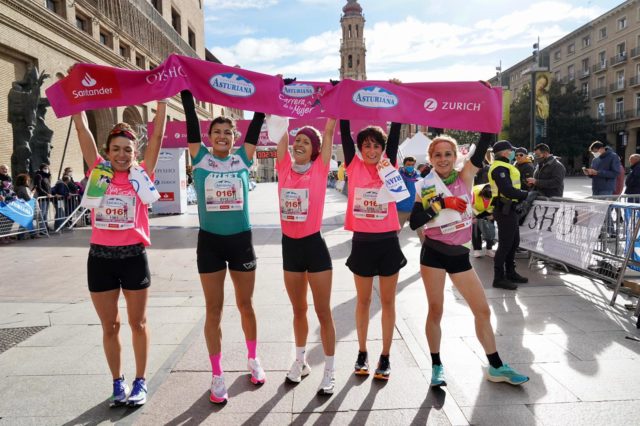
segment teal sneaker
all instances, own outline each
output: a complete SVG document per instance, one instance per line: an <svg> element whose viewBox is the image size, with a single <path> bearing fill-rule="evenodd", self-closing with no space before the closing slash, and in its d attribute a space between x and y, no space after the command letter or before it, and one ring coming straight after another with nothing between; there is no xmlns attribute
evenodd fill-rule
<svg viewBox="0 0 640 426"><path fill-rule="evenodd" d="M434 387L446 386L447 384L445 380L444 369L445 368L441 365L433 365L432 368L431 385L429 386Z"/></svg>
<svg viewBox="0 0 640 426"><path fill-rule="evenodd" d="M506 364L497 369L489 366L487 377L488 380L494 382L506 382L512 385L520 385L528 381L529 381L529 377L522 375Z"/></svg>

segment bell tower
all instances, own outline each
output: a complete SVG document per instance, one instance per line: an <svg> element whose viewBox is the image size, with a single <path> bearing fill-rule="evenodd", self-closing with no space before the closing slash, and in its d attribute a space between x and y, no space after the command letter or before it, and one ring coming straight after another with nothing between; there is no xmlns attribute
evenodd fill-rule
<svg viewBox="0 0 640 426"><path fill-rule="evenodd" d="M363 32L365 21L362 9L357 0L347 0L347 4L342 9L343 13L340 20L342 31L342 35L340 51L341 58L340 75L341 80L347 78L357 80L366 80L365 53L366 55L365 41L363 36Z"/></svg>

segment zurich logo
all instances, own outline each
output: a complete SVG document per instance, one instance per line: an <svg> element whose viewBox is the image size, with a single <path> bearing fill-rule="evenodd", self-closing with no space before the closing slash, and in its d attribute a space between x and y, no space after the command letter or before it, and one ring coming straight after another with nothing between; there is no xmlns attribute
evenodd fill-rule
<svg viewBox="0 0 640 426"><path fill-rule="evenodd" d="M376 86L370 86L361 89L355 92L352 98L353 102L363 107L370 108L392 108L397 106L399 102L398 98L395 94L384 88Z"/></svg>
<svg viewBox="0 0 640 426"><path fill-rule="evenodd" d="M314 95L315 91L314 87L312 85L301 83L291 83L293 84L283 86L282 93L287 96L297 98L303 98L308 97Z"/></svg>
<svg viewBox="0 0 640 426"><path fill-rule="evenodd" d="M436 99L432 98L429 98L425 100L424 104L424 108L427 112L431 112L437 109L438 105L438 103Z"/></svg>
<svg viewBox="0 0 640 426"><path fill-rule="evenodd" d="M92 87L96 85L97 81L91 77L88 73L85 73L85 75L81 82L84 87Z"/></svg>
<svg viewBox="0 0 640 426"><path fill-rule="evenodd" d="M237 97L248 97L253 95L256 90L255 85L249 80L241 76L234 73L225 73L221 74L216 74L209 79L209 83L212 88L227 95Z"/></svg>

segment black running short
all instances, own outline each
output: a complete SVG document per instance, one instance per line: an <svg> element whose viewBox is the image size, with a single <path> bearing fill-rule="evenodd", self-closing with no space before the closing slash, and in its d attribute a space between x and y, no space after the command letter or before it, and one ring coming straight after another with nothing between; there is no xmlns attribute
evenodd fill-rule
<svg viewBox="0 0 640 426"><path fill-rule="evenodd" d="M146 251L142 244L118 247L111 247L92 244L88 258L87 266L88 284L90 292L103 292L122 288L126 290L143 290L150 286L151 278Z"/></svg>
<svg viewBox="0 0 640 426"><path fill-rule="evenodd" d="M328 248L320 232L299 239L291 238L283 234L282 239L283 270L291 272L307 272L312 273L332 270L332 263Z"/></svg>
<svg viewBox="0 0 640 426"><path fill-rule="evenodd" d="M199 273L211 273L226 269L228 264L229 270L244 272L254 271L256 268L256 258L252 242L252 234L250 230L230 235L220 235L211 233L200 229L198 236L197 253L197 264Z"/></svg>
<svg viewBox="0 0 640 426"><path fill-rule="evenodd" d="M446 272L451 274L464 272L470 270L472 268L469 258L469 252L461 254L448 254L438 250L426 241L421 248L420 261L421 265L438 269L444 269Z"/></svg>
<svg viewBox="0 0 640 426"><path fill-rule="evenodd" d="M407 261L402 252L396 232L390 232L382 234L376 234L354 233L352 244L351 252L345 264L354 274L365 277L382 276L391 276L397 273L400 269L406 265Z"/></svg>

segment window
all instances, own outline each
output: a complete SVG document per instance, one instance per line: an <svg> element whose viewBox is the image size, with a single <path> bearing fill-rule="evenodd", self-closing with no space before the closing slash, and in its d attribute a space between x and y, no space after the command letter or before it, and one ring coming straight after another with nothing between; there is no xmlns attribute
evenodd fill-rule
<svg viewBox="0 0 640 426"><path fill-rule="evenodd" d="M560 50L558 50L554 52L554 60L557 61L561 59L561 54Z"/></svg>
<svg viewBox="0 0 640 426"><path fill-rule="evenodd" d="M120 55L128 61L130 61L130 48L127 44L120 42L119 47L119 51Z"/></svg>
<svg viewBox="0 0 640 426"><path fill-rule="evenodd" d="M624 70L621 70L616 73L616 83L617 89L623 89L624 87L624 83L625 79L624 74Z"/></svg>
<svg viewBox="0 0 640 426"><path fill-rule="evenodd" d="M618 30L621 30L627 27L627 22L626 15L625 17L619 18L617 21L617 26Z"/></svg>
<svg viewBox="0 0 640 426"><path fill-rule="evenodd" d="M352 55L348 55L348 68L352 68L353 66L353 62Z"/></svg>
<svg viewBox="0 0 640 426"><path fill-rule="evenodd" d="M635 110L636 116L640 116L640 93L638 94L636 94L635 100L635 104L636 112Z"/></svg>
<svg viewBox="0 0 640 426"><path fill-rule="evenodd" d="M616 52L618 56L622 58L625 57L626 53L626 44L624 41L616 46Z"/></svg>
<svg viewBox="0 0 640 426"><path fill-rule="evenodd" d="M136 52L135 59L136 66L142 69L146 68L145 67L145 60L143 56L137 53Z"/></svg>
<svg viewBox="0 0 640 426"><path fill-rule="evenodd" d="M615 118L619 120L619 119L623 119L624 104L623 97L620 97L615 99L614 108L615 114Z"/></svg>
<svg viewBox="0 0 640 426"><path fill-rule="evenodd" d="M598 61L601 67L602 68L606 67L606 51L601 51L603 52L599 52L598 57Z"/></svg>
<svg viewBox="0 0 640 426"><path fill-rule="evenodd" d="M100 43L107 47L112 47L112 36L109 32L102 28L101 27L99 35L99 39Z"/></svg>
<svg viewBox="0 0 640 426"><path fill-rule="evenodd" d="M582 47L585 48L590 46L591 44L591 37L592 36L588 35L582 38Z"/></svg>
<svg viewBox="0 0 640 426"><path fill-rule="evenodd" d="M181 17L179 13L173 8L171 8L171 24L172 26L178 34L181 34Z"/></svg>
<svg viewBox="0 0 640 426"><path fill-rule="evenodd" d="M151 2L154 8L161 14L162 14L162 0L151 0Z"/></svg>
<svg viewBox="0 0 640 426"><path fill-rule="evenodd" d="M352 28L350 24L348 26L348 38L352 38Z"/></svg>
<svg viewBox="0 0 640 426"><path fill-rule="evenodd" d="M585 97L589 95L589 83L587 82L583 82L581 85L581 92Z"/></svg>
<svg viewBox="0 0 640 426"><path fill-rule="evenodd" d="M47 9L56 14L62 17L66 18L66 6L64 0L45 0L45 5Z"/></svg>
<svg viewBox="0 0 640 426"><path fill-rule="evenodd" d="M582 66L581 64L582 72L583 76L589 74L589 58L586 58L581 61Z"/></svg>
<svg viewBox="0 0 640 426"><path fill-rule="evenodd" d="M572 43L567 46L567 51L568 55L571 55L575 53L575 43Z"/></svg>
<svg viewBox="0 0 640 426"><path fill-rule="evenodd" d="M605 85L605 77L599 77L597 81L597 88L603 88Z"/></svg>
<svg viewBox="0 0 640 426"><path fill-rule="evenodd" d="M359 24L356 24L356 31L355 33L357 39L359 36Z"/></svg>
<svg viewBox="0 0 640 426"><path fill-rule="evenodd" d="M567 69L568 75L568 80L570 81L575 79L575 69L574 65L569 65Z"/></svg>
<svg viewBox="0 0 640 426"><path fill-rule="evenodd" d="M194 32L191 28L188 28L188 43L195 51L196 49L196 36Z"/></svg>
<svg viewBox="0 0 640 426"><path fill-rule="evenodd" d="M554 80L559 81L561 77L560 76L560 72L558 71L557 70L554 74Z"/></svg>
<svg viewBox="0 0 640 426"><path fill-rule="evenodd" d="M80 15L76 14L76 27L80 30L86 33L89 33L89 24L87 19Z"/></svg>
<svg viewBox="0 0 640 426"><path fill-rule="evenodd" d="M157 64L149 63L149 69L150 71L156 68L157 66Z"/></svg>
<svg viewBox="0 0 640 426"><path fill-rule="evenodd" d="M607 36L607 30L606 26L601 28L600 27L599 34L600 39L605 39Z"/></svg>
<svg viewBox="0 0 640 426"><path fill-rule="evenodd" d="M605 103L603 102L599 102L597 108L597 113L598 119L602 122L604 122L605 116Z"/></svg>

